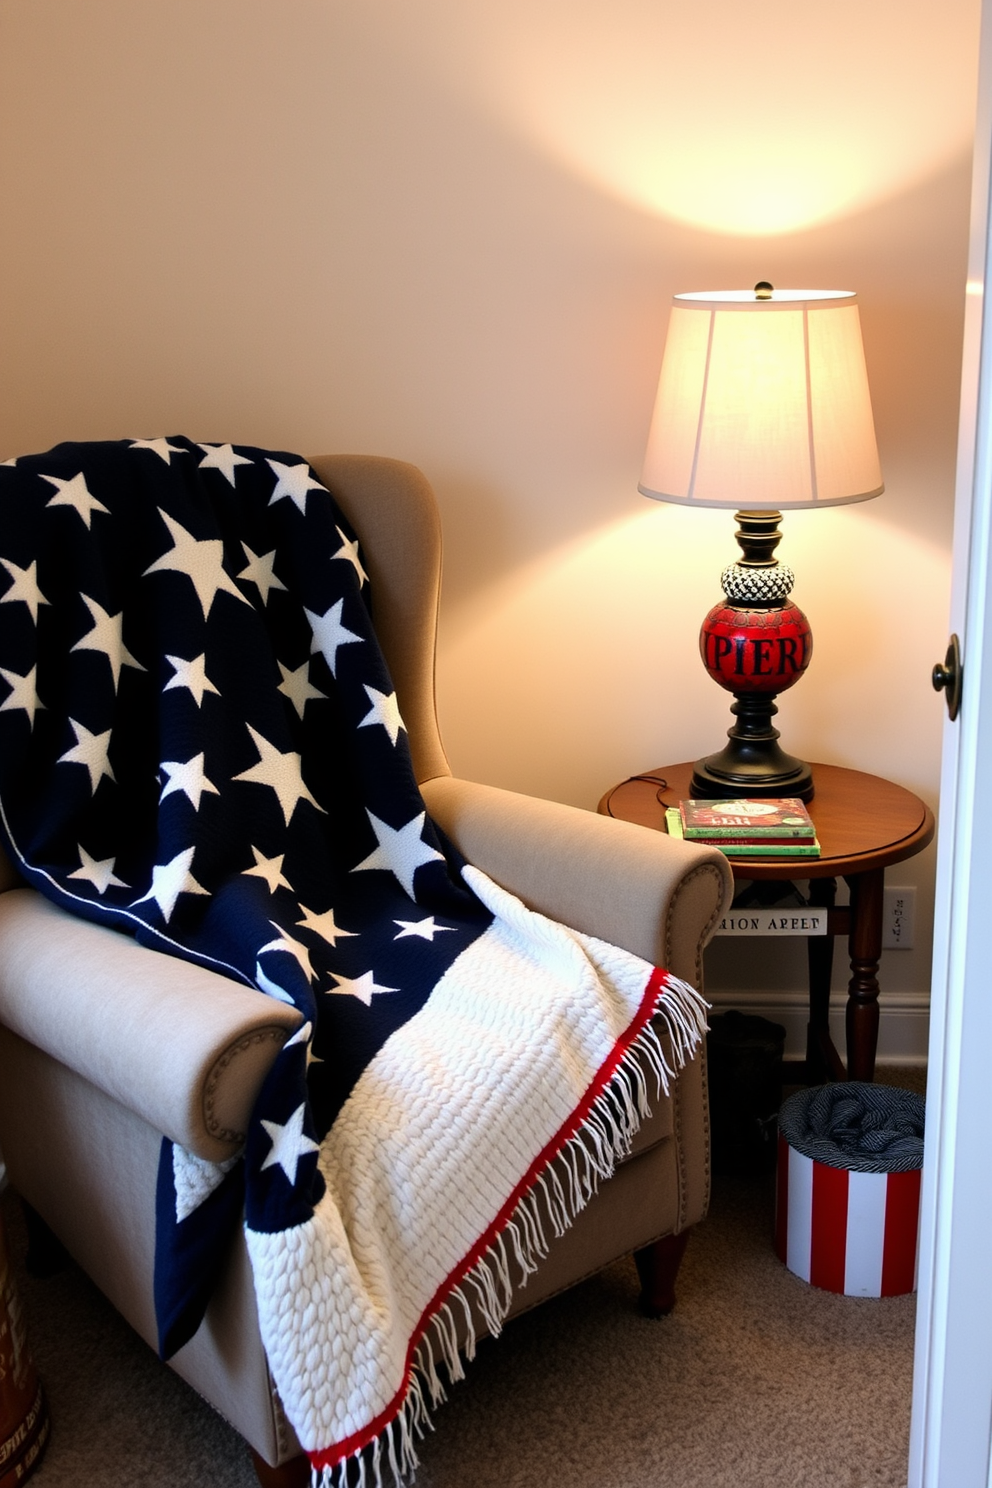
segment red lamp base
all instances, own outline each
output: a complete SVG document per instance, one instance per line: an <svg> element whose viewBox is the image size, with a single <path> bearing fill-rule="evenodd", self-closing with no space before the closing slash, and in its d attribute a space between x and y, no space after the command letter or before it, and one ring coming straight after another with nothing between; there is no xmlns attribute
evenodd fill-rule
<svg viewBox="0 0 992 1488"><path fill-rule="evenodd" d="M779 732L773 725L776 696L801 678L812 654L812 633L806 616L788 597L794 576L771 556L779 538L777 512L753 513L739 512L737 537L745 554L742 561L725 570L722 579L726 597L707 614L700 631L700 650L705 669L716 682L736 696L731 710L737 720L728 733L728 743L722 751L697 762L691 782L692 795L706 798L791 796L807 801L815 793L810 766L783 751L778 744Z"/></svg>

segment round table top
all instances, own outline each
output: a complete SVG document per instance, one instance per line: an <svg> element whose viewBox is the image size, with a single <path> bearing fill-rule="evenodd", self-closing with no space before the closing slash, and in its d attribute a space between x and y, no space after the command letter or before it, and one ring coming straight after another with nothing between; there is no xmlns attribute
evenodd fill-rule
<svg viewBox="0 0 992 1488"><path fill-rule="evenodd" d="M728 858L736 877L757 880L801 879L855 875L902 861L921 851L934 838L934 816L922 800L906 789L882 778L836 766L813 764L814 798L807 803L821 846L820 858ZM598 806L602 814L665 831L665 809L688 797L694 762L656 767L611 788Z"/></svg>

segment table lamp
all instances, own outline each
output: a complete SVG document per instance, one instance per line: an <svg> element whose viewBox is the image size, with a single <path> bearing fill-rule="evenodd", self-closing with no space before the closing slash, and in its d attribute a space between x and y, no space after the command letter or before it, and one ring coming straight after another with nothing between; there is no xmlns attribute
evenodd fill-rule
<svg viewBox="0 0 992 1488"><path fill-rule="evenodd" d="M775 557L782 511L863 501L884 490L877 453L856 294L845 291L777 290L763 281L752 290L677 294L674 299L639 491L655 499L693 506L735 508L741 557L720 576L725 598L707 614L700 632L701 657L709 674L736 697L731 709L736 718L723 751L696 762L691 784L693 797L813 797L811 766L781 750L773 720L776 695L798 681L811 659L812 635L806 616L790 599L795 574Z"/></svg>

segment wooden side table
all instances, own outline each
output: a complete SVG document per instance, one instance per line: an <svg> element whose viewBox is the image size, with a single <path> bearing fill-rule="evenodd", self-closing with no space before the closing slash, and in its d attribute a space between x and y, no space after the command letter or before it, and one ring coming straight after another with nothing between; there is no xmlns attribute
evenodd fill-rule
<svg viewBox="0 0 992 1488"><path fill-rule="evenodd" d="M810 904L827 908L827 937L809 939L810 1009L807 1046L807 1071L814 1079L824 1074L836 1079L873 1079L879 1020L877 976L881 952L884 869L919 853L933 838L935 827L931 810L911 792L882 778L834 766L814 764L815 796L808 804L823 851L819 859L729 859L736 880L786 883L797 879L810 880ZM664 765L614 786L600 801L599 812L664 832L666 808L688 796L693 764ZM833 936L848 936L851 970L846 1017L847 1070L832 1042L828 1023ZM850 887L850 906L835 906L837 878L843 877Z"/></svg>

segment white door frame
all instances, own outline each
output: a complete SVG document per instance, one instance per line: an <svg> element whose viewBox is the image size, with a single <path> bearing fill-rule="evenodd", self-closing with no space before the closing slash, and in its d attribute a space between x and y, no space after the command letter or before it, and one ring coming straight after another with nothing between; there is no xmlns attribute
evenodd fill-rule
<svg viewBox="0 0 992 1488"><path fill-rule="evenodd" d="M956 499L951 627L961 637L964 660L963 698L958 721L945 723L941 796L924 1178L922 1196L916 1350L908 1488L992 1488L992 952L992 588L989 571L992 560L992 308L984 288L992 286L989 210L992 157L992 0L984 0Z"/></svg>

